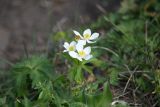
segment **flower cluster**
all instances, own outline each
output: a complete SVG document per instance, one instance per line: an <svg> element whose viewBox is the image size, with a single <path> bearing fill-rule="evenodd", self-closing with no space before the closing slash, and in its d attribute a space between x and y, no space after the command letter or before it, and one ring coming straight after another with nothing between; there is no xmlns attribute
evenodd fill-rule
<svg viewBox="0 0 160 107"><path fill-rule="evenodd" d="M76 42L74 41L70 42L72 43L65 42L63 46L64 46L65 50L62 52L68 52L71 57L74 58L79 59L77 60L82 61L84 58L84 60L88 60L93 57L91 54L91 48L90 46L84 47L88 44L86 43L93 43L97 42L95 40L99 37L99 33L94 33L92 34L90 29L86 29L83 33L83 35L82 35L78 32L74 30L73 33L74 31Z"/></svg>

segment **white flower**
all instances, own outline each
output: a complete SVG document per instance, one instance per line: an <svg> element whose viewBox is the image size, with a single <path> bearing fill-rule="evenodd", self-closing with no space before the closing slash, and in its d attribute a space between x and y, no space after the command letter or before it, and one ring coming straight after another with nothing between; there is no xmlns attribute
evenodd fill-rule
<svg viewBox="0 0 160 107"><path fill-rule="evenodd" d="M91 30L90 29L86 29L83 33L83 36L80 36L82 35L78 32L74 30L73 32L75 33L76 37L75 36L76 40L77 40L81 42L83 42L84 45L86 45L86 41L88 43L93 43L96 41L93 41L99 37L99 33L95 33L91 34Z"/></svg>
<svg viewBox="0 0 160 107"><path fill-rule="evenodd" d="M77 42L73 41L69 44L68 42L65 42L63 46L64 46L65 50L62 52L68 52L77 50L76 49L76 43Z"/></svg>
<svg viewBox="0 0 160 107"><path fill-rule="evenodd" d="M71 57L76 58L81 61L82 61L82 59L88 60L93 57L92 56L90 53L91 51L91 47L88 47L84 48L84 45L82 43L78 43L76 46L76 48L77 52L73 51L70 51L69 54Z"/></svg>

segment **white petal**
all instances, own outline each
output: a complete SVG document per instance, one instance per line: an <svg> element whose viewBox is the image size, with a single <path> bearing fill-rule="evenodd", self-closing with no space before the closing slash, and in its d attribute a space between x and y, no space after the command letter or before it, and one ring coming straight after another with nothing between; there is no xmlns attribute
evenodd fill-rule
<svg viewBox="0 0 160 107"><path fill-rule="evenodd" d="M74 42L73 40L70 44L70 46L75 46L76 44L75 40Z"/></svg>
<svg viewBox="0 0 160 107"><path fill-rule="evenodd" d="M76 50L78 51L82 51L83 49L83 44L79 43L76 45Z"/></svg>
<svg viewBox="0 0 160 107"><path fill-rule="evenodd" d="M86 47L84 50L87 55L91 52L91 47Z"/></svg>
<svg viewBox="0 0 160 107"><path fill-rule="evenodd" d="M92 42L94 41L91 41L87 40L87 43L95 43L97 41Z"/></svg>
<svg viewBox="0 0 160 107"><path fill-rule="evenodd" d="M99 37L99 33L93 33L90 38L90 40L93 40L98 38Z"/></svg>
<svg viewBox="0 0 160 107"><path fill-rule="evenodd" d="M74 30L72 31L74 32L76 36L80 36L82 40L82 38L83 38L80 33Z"/></svg>
<svg viewBox="0 0 160 107"><path fill-rule="evenodd" d="M81 57L77 57L78 60L81 61L82 61L82 58Z"/></svg>
<svg viewBox="0 0 160 107"><path fill-rule="evenodd" d="M67 52L69 50L65 50L62 52Z"/></svg>
<svg viewBox="0 0 160 107"><path fill-rule="evenodd" d="M64 48L68 49L69 45L68 41L67 43L66 41L63 46L64 46Z"/></svg>
<svg viewBox="0 0 160 107"><path fill-rule="evenodd" d="M92 55L88 55L83 59L87 60L91 59L93 56Z"/></svg>
<svg viewBox="0 0 160 107"><path fill-rule="evenodd" d="M90 29L86 29L83 33L83 37L86 33L87 34L91 35L91 30Z"/></svg>
<svg viewBox="0 0 160 107"><path fill-rule="evenodd" d="M78 40L78 44L86 45L86 40Z"/></svg>
<svg viewBox="0 0 160 107"><path fill-rule="evenodd" d="M76 35L78 36L81 35L80 33L74 30L73 31L75 34Z"/></svg>
<svg viewBox="0 0 160 107"><path fill-rule="evenodd" d="M71 57L76 58L78 57L78 54L76 52L72 51L70 51L69 54Z"/></svg>

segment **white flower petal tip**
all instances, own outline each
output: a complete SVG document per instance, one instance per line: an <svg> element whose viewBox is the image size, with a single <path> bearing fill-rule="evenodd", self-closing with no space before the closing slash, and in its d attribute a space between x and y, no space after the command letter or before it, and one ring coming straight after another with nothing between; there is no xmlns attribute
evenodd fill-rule
<svg viewBox="0 0 160 107"><path fill-rule="evenodd" d="M96 41L93 41L87 40L87 43L96 43Z"/></svg>
<svg viewBox="0 0 160 107"><path fill-rule="evenodd" d="M66 50L63 51L64 53L68 51Z"/></svg>
<svg viewBox="0 0 160 107"><path fill-rule="evenodd" d="M69 55L74 58L77 58L78 56L78 54L76 52L72 51L68 53L70 54Z"/></svg>
<svg viewBox="0 0 160 107"><path fill-rule="evenodd" d="M90 54L91 50L91 47L86 47L84 50L84 51L86 54Z"/></svg>
<svg viewBox="0 0 160 107"><path fill-rule="evenodd" d="M74 42L73 40L70 44L70 45L74 45L75 47L76 44L75 40Z"/></svg>
<svg viewBox="0 0 160 107"><path fill-rule="evenodd" d="M91 35L91 30L90 29L86 29L83 33L83 36L87 34L87 35Z"/></svg>
<svg viewBox="0 0 160 107"><path fill-rule="evenodd" d="M90 36L90 40L93 40L98 38L99 37L99 33L93 33L91 37Z"/></svg>
<svg viewBox="0 0 160 107"><path fill-rule="evenodd" d="M64 48L68 48L69 47L69 43L65 42L63 46Z"/></svg>
<svg viewBox="0 0 160 107"><path fill-rule="evenodd" d="M81 61L82 61L82 58L81 57L77 57L78 60Z"/></svg>
<svg viewBox="0 0 160 107"><path fill-rule="evenodd" d="M73 30L74 34L78 36L81 35L78 31Z"/></svg>
<svg viewBox="0 0 160 107"><path fill-rule="evenodd" d="M93 56L91 55L86 56L84 59L87 60L91 59Z"/></svg>

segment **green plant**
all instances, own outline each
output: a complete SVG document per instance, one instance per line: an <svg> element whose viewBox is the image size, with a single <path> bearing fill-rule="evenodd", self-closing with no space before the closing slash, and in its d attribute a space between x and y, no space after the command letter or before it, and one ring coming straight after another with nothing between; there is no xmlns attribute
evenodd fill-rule
<svg viewBox="0 0 160 107"><path fill-rule="evenodd" d="M119 85L118 82L118 76L121 80L125 81L127 81L126 86L128 86L128 82L131 83L132 88L139 89L140 92L144 94L145 93L150 93L150 94L153 98L157 100L157 95L153 95L152 93L155 89L158 90L159 85L159 78L157 72L159 69L159 57L158 55L160 50L159 45L160 47L159 27L160 29L160 15L158 12L159 8L156 7L160 5L159 1L154 0L156 1L151 2L152 0L147 2L143 1L132 0L130 1L124 0L120 9L119 13L115 14L112 13L106 16L102 16L99 21L91 25L94 29L101 29L105 31L106 29L107 33L103 35L103 39L99 40L101 41L97 43L97 45L106 47L112 50L114 50L114 52L118 54L118 57L110 53L103 51L99 51L99 56L104 57L105 57L107 53L109 59L107 60L109 69L107 70L111 76L111 83L114 85ZM151 11L147 9L152 8L154 14L150 15ZM142 104L146 105L143 100L142 99ZM129 3L130 4L135 4L130 7ZM125 77L126 78L121 78L121 76ZM139 7L138 5L139 2ZM156 92L159 93L158 91Z"/></svg>
<svg viewBox="0 0 160 107"><path fill-rule="evenodd" d="M79 61L69 56L65 53L61 53L59 57L64 57L73 63L71 63L73 67L70 68L68 72L65 72L65 74L62 74L55 72L55 68L52 62L53 61L49 59L45 56L38 56L38 55L23 59L23 60L16 64L14 64L11 70L12 74L11 89L9 94L5 94L1 93L4 97L0 97L0 103L2 106L17 107L33 107L38 106L43 107L47 106L52 107L96 107L98 106L103 107L110 106L110 105L112 101L112 94L110 90L109 85L106 79L100 80L102 79L95 81L97 82L93 82L93 80L87 80L84 76L84 71L86 71L90 73L90 74L94 79L93 71L92 73L93 68L88 66L87 64L90 63L94 63L94 61L98 61L98 59L87 60L82 62ZM100 60L99 63L103 63ZM96 65L98 66L98 62Z"/></svg>
<svg viewBox="0 0 160 107"><path fill-rule="evenodd" d="M48 56L41 55L37 55L23 59L19 62L15 64L11 64L12 68L8 74L0 78L4 83L0 85L0 106L5 107L129 107L131 104L121 98L124 94L129 93L129 98L134 97L132 102L136 105L135 99L137 99L141 106L159 106L160 82L159 64L160 40L159 34L160 22L159 7L160 3L156 0L152 0L148 1L144 0L140 1L136 0L123 0L121 3L121 7L117 13L111 13L101 17L90 25L91 28L96 31L102 32L102 34L96 43L99 33L91 33L90 29L86 29L81 36L80 32L74 31L75 37L75 42L72 37L67 35L72 35L69 31L54 33L51 39L54 41L54 51L49 52ZM116 95L114 88L120 87L122 95ZM154 100L148 103L147 98L148 96ZM62 45L63 41L67 41L63 46ZM64 46L64 52L60 49ZM67 42L72 40L71 44ZM82 31L84 27L79 30Z"/></svg>

